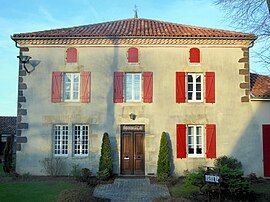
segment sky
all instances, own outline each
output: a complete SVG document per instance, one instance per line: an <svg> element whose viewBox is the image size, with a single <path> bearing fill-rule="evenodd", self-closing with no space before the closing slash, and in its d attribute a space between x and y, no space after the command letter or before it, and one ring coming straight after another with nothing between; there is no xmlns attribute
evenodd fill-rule
<svg viewBox="0 0 270 202"><path fill-rule="evenodd" d="M0 116L16 116L17 112L17 96L18 74L18 61L17 57L19 50L15 47L15 43L9 37L15 33L38 31L50 29L76 26L129 18L134 17L134 5L138 6L138 16L142 18L154 19L171 22L213 28L225 29L239 31L244 31L232 28L221 9L213 3L213 0L101 0L18 0L14 1L6 0L0 0L1 5L0 10L0 105ZM261 68L253 61L251 56L251 70L256 73L269 74L269 70ZM252 50L257 51L260 48L255 45Z"/></svg>

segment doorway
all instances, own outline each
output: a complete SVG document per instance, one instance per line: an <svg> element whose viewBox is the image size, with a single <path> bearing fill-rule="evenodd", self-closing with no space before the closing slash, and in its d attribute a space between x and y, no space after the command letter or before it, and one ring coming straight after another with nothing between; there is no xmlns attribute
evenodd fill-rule
<svg viewBox="0 0 270 202"><path fill-rule="evenodd" d="M121 125L121 174L124 175L145 175L145 150L144 145L145 129L144 125Z"/></svg>

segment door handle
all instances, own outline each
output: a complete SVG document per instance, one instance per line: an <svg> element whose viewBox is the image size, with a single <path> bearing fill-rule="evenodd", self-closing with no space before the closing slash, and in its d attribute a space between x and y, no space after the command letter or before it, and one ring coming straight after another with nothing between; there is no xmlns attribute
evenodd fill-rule
<svg viewBox="0 0 270 202"><path fill-rule="evenodd" d="M124 159L124 160L128 160L129 158L129 156L125 156Z"/></svg>

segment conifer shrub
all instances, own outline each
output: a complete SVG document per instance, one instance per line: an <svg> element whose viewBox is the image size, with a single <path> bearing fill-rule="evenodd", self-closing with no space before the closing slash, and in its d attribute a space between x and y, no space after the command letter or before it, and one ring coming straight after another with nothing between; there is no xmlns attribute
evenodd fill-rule
<svg viewBox="0 0 270 202"><path fill-rule="evenodd" d="M221 187L225 190L224 191L232 196L236 197L240 197L245 195L249 195L251 193L250 184L249 180L246 178L244 178L244 173L242 169L242 165L241 162L236 159L232 157L224 156L220 156L222 157L217 158L214 163L215 169L216 171L220 172L222 179Z"/></svg>
<svg viewBox="0 0 270 202"><path fill-rule="evenodd" d="M169 146L166 132L163 132L161 136L159 152L158 156L157 169L157 177L158 181L163 182L167 181L170 175L171 167L170 163Z"/></svg>
<svg viewBox="0 0 270 202"><path fill-rule="evenodd" d="M108 133L104 133L102 141L101 150L101 154L99 164L99 169L97 177L100 179L105 180L109 179L112 175L113 169L112 152L111 145Z"/></svg>
<svg viewBox="0 0 270 202"><path fill-rule="evenodd" d="M9 137L7 137L7 139L4 150L4 156L3 169L5 173L11 173L12 171L12 158L13 160L12 151L12 139L9 135Z"/></svg>

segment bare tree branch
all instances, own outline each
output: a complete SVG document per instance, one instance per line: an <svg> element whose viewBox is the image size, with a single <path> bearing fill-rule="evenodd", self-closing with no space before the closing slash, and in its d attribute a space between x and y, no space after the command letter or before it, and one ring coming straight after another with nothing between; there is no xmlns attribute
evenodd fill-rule
<svg viewBox="0 0 270 202"><path fill-rule="evenodd" d="M262 47L260 51L255 53L256 61L258 63L266 68L270 69L270 0L215 0L215 2L223 11L224 9L226 19L230 22L232 26L239 30L243 32L252 32L258 36L256 43L259 43Z"/></svg>

